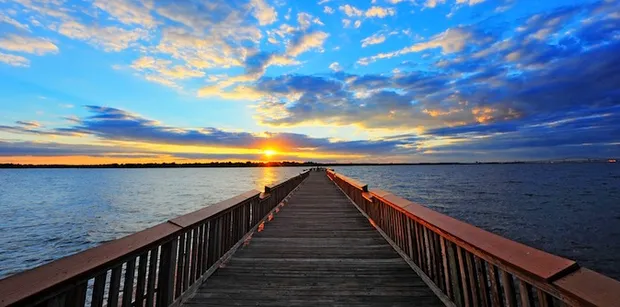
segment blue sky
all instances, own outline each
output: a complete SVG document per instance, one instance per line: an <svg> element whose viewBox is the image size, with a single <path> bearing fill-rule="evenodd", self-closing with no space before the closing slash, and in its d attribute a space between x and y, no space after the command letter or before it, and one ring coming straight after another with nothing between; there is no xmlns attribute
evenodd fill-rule
<svg viewBox="0 0 620 307"><path fill-rule="evenodd" d="M616 1L430 0L307 1L263 0L166 1L152 0L65 1L61 0L0 0L0 162L41 163L77 163L238 160L286 160L358 162L504 161L586 157L605 158L620 156L620 3Z"/></svg>

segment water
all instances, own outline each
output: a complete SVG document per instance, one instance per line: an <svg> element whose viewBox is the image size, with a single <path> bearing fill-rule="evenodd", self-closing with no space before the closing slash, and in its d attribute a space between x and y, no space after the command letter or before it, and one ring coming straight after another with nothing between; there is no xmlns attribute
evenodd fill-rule
<svg viewBox="0 0 620 307"><path fill-rule="evenodd" d="M492 232L536 248L577 261L581 265L620 280L620 164L519 164L515 165L476 165L335 167L336 171L369 184L369 188L379 188Z"/></svg>
<svg viewBox="0 0 620 307"><path fill-rule="evenodd" d="M264 185L299 174L302 168L193 168L189 169L42 169L0 170L0 278L80 251L143 229L252 189L261 189ZM527 165L415 166L334 167L337 171L370 184L371 188L381 188L482 228L534 247L575 260L585 266L620 280L620 165L600 164Z"/></svg>
<svg viewBox="0 0 620 307"><path fill-rule="evenodd" d="M261 191L265 185L297 175L303 168L189 168L185 169L22 169L16 170L0 169L0 278L16 273L141 230L180 215L185 214L253 189Z"/></svg>

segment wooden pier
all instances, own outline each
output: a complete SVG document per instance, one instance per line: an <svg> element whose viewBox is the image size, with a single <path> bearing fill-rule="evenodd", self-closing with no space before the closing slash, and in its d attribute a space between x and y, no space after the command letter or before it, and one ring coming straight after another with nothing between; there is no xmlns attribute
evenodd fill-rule
<svg viewBox="0 0 620 307"><path fill-rule="evenodd" d="M206 281L185 305L191 306L399 306L443 306L441 302L422 280L368 222L337 187L322 173L317 172L312 174L288 202L261 231L252 236L248 243L237 251L229 262Z"/></svg>
<svg viewBox="0 0 620 307"><path fill-rule="evenodd" d="M620 282L581 267L574 261L543 252L482 230L381 190L369 190L367 185L330 170L316 169L279 183L265 187L264 193L254 190L134 234L10 277L0 280L0 306L348 306L504 306L508 307L551 306L620 306Z"/></svg>

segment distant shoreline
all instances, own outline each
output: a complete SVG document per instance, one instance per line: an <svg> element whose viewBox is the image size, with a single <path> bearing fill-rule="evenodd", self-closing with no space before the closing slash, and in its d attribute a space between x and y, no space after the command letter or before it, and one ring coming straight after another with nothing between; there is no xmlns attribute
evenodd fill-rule
<svg viewBox="0 0 620 307"><path fill-rule="evenodd" d="M54 164L39 165L25 164L4 164L0 163L0 169L31 169L54 168L82 168L105 169L111 169L126 168L130 169L143 168L243 168L266 167L305 167L309 168L314 167L347 166L413 166L436 165L486 165L509 164L544 164L589 163L609 163L609 159L589 159L587 160L557 160L535 161L490 162L462 162L408 163L326 163L304 162L223 162L201 163L139 163L88 165L76 165Z"/></svg>

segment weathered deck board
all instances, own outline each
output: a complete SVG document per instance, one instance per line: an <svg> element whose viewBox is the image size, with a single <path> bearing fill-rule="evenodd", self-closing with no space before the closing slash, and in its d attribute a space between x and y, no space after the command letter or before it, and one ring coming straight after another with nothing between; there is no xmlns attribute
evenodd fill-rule
<svg viewBox="0 0 620 307"><path fill-rule="evenodd" d="M240 248L226 265L211 276L184 305L189 306L318 306L443 306L441 302L427 286L411 269L330 180L322 172L312 174L293 195L288 203L265 227L263 231L254 235L247 246Z"/></svg>

